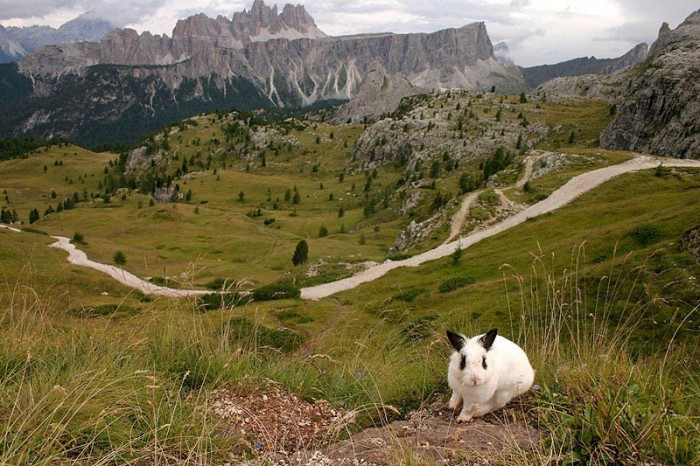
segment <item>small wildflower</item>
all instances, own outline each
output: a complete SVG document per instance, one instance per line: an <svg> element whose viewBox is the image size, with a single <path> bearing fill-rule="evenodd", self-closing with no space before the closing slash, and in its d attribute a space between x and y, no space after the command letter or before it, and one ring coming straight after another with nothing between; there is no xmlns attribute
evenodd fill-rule
<svg viewBox="0 0 700 466"><path fill-rule="evenodd" d="M263 446L261 442L256 442L255 445L256 448L259 449L263 447L261 446Z"/></svg>
<svg viewBox="0 0 700 466"><path fill-rule="evenodd" d="M536 383L533 387L533 390L538 392L539 391L541 390L541 387L537 384Z"/></svg>
<svg viewBox="0 0 700 466"><path fill-rule="evenodd" d="M357 376L359 377L363 377L363 372L359 371L358 373L357 371Z"/></svg>

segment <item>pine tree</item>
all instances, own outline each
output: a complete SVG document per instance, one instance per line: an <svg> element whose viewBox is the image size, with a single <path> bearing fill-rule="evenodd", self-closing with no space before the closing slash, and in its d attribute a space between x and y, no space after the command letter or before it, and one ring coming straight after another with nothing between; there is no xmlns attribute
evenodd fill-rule
<svg viewBox="0 0 700 466"><path fill-rule="evenodd" d="M304 263L308 260L308 245L305 240L301 240L297 245L293 254L292 261L295 266L300 265Z"/></svg>
<svg viewBox="0 0 700 466"><path fill-rule="evenodd" d="M29 218L29 223L31 224L39 220L39 213L37 209L35 208L30 211Z"/></svg>

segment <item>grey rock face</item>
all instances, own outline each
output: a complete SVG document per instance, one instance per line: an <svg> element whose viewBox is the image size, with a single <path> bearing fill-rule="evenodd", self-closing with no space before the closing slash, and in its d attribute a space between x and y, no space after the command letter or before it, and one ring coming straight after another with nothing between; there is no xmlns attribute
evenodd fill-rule
<svg viewBox="0 0 700 466"><path fill-rule="evenodd" d="M537 94L546 96L549 100L557 100L562 97L565 98L573 96L585 97L593 99L607 100L614 104L620 92L620 87L624 79L624 73L620 73L612 75L605 75L591 74L579 76L565 77L561 77L553 79L544 83L537 88Z"/></svg>
<svg viewBox="0 0 700 466"><path fill-rule="evenodd" d="M4 27L0 26L0 63L16 61L26 54L26 52L22 46L12 38Z"/></svg>
<svg viewBox="0 0 700 466"><path fill-rule="evenodd" d="M659 38L652 47L648 60L624 73L627 80L625 90L619 101L616 116L602 135L601 143L605 148L637 151L681 158L700 158L700 71L700 10L691 15L673 31L668 30L668 26L662 27Z"/></svg>
<svg viewBox="0 0 700 466"><path fill-rule="evenodd" d="M374 119L383 114L393 112L399 105L402 98L424 92L423 90L411 84L405 76L399 74L389 75L380 63L376 63L368 72L362 81L356 94L350 102L339 108L336 118L337 122L360 121L367 117Z"/></svg>
<svg viewBox="0 0 700 466"><path fill-rule="evenodd" d="M107 64L150 67L140 71L141 78L151 75L158 76L172 88L177 88L183 80L204 77L228 78L241 77L255 83L260 91L267 95L273 106L302 106L326 99L350 99L356 94L360 84L372 66L378 62L390 74L402 73L415 86L431 89L457 88L470 89L483 89L495 84L502 89L521 89L522 83L514 67L499 62L493 57L491 44L484 23L475 23L456 29L449 29L430 34L390 34L319 39L272 39L265 41L252 41L241 48L221 47L220 42L233 43L239 38L220 34L213 21L197 16L179 24L173 38L145 33L139 36L135 31L126 29L109 34L99 44L87 42L48 47L30 55L20 62L20 70L38 82L37 89L41 93L50 92L50 87L40 85L68 74L82 74L87 66ZM172 64L178 64L178 73L172 73ZM194 27L200 23L206 26Z"/></svg>

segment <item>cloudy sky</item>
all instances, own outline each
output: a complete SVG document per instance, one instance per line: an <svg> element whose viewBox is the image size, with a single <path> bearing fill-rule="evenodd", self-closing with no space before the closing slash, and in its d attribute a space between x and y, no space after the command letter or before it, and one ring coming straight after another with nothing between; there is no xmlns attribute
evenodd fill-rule
<svg viewBox="0 0 700 466"><path fill-rule="evenodd" d="M474 21L484 21L493 43L504 41L510 49L510 56L517 64L525 66L556 62L582 56L610 57L619 56L640 42L652 43L662 22L667 21L673 29L692 12L700 8L699 0L396 0L294 0L293 3L302 3L326 34L337 35L370 32L429 32L450 27L458 27ZM233 12L251 8L252 0L0 0L0 24L7 26L26 26L34 24L44 24L56 27L88 10L119 25L152 32L170 34L177 20L202 11L210 16L222 15L231 17ZM267 4L274 4L275 0L266 0Z"/></svg>

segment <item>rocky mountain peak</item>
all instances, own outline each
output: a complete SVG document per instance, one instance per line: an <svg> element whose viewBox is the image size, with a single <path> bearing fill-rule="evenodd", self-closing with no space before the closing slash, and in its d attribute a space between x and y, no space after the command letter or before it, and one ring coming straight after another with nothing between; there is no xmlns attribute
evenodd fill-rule
<svg viewBox="0 0 700 466"><path fill-rule="evenodd" d="M232 26L237 36L245 41L246 37L253 42L275 38L284 38L293 39L305 37L310 38L320 38L326 36L316 25L313 19L302 5L294 6L290 4L285 5L280 15L277 5L270 7L262 0L255 0L250 10L234 13L232 21Z"/></svg>
<svg viewBox="0 0 700 466"><path fill-rule="evenodd" d="M296 5L286 4L283 9L282 13L280 15L284 22L290 25L295 25L301 29L309 27L317 28L313 18L311 16L306 10L303 5Z"/></svg>
<svg viewBox="0 0 700 466"><path fill-rule="evenodd" d="M601 143L605 148L637 151L682 158L697 158L700 151L700 82L697 78L697 65L700 61L700 11L695 11L674 30L669 29L666 23L661 27L659 37L652 46L647 58L640 66L633 68L624 76L628 81L625 94L619 96L616 116L601 137Z"/></svg>
<svg viewBox="0 0 700 466"><path fill-rule="evenodd" d="M698 40L698 34L700 30L700 9L689 15L676 29L672 30L666 22L663 23L659 31L659 35L649 51L649 56L657 55L664 52L669 49L671 44L683 42L690 42Z"/></svg>

